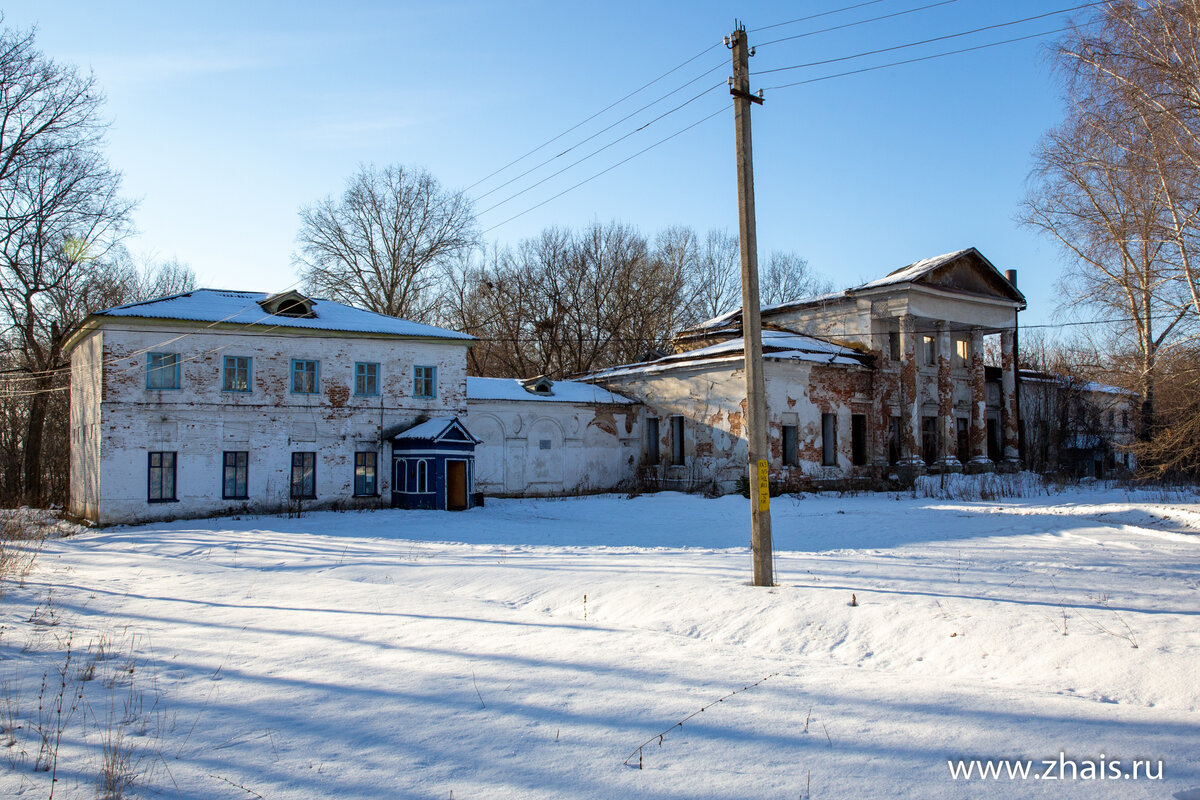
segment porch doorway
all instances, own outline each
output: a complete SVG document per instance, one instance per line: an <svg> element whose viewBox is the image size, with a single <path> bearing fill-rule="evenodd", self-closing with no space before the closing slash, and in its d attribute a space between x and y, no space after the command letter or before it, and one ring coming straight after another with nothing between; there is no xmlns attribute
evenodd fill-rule
<svg viewBox="0 0 1200 800"><path fill-rule="evenodd" d="M446 493L448 510L463 510L468 507L467 486L467 465L465 461L459 460L446 460Z"/></svg>

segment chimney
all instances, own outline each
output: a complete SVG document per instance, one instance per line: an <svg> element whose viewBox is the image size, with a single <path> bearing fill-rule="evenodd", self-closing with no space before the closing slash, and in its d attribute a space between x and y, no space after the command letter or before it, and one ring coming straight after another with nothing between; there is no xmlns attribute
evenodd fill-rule
<svg viewBox="0 0 1200 800"><path fill-rule="evenodd" d="M1013 269L1007 269L1004 274L1009 283L1015 288L1017 287L1017 270Z"/></svg>

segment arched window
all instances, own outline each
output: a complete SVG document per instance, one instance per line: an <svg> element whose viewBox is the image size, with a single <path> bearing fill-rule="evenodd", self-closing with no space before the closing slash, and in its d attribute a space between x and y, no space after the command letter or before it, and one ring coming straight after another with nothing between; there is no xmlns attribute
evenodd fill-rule
<svg viewBox="0 0 1200 800"><path fill-rule="evenodd" d="M429 491L428 486L428 462L425 460L418 460L416 470L416 493L426 493Z"/></svg>

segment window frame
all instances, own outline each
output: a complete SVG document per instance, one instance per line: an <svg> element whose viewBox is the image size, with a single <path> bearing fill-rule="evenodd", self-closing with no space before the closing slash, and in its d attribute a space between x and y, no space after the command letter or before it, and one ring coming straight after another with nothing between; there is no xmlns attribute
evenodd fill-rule
<svg viewBox="0 0 1200 800"><path fill-rule="evenodd" d="M291 361L291 393L302 395L314 395L319 394L320 368L320 361L315 359L301 359L293 358ZM297 389L297 366L301 364L309 364L313 365L312 373L313 387L311 391L302 391Z"/></svg>
<svg viewBox="0 0 1200 800"><path fill-rule="evenodd" d="M851 413L851 465L860 467L868 465L869 457L869 445L868 418L866 414Z"/></svg>
<svg viewBox="0 0 1200 800"><path fill-rule="evenodd" d="M413 397L417 399L435 399L437 395L437 366L423 365L413 365ZM424 389L428 389L428 393L424 393Z"/></svg>
<svg viewBox="0 0 1200 800"><path fill-rule="evenodd" d="M823 412L821 419L822 467L838 467L837 426L837 417L836 413Z"/></svg>
<svg viewBox="0 0 1200 800"><path fill-rule="evenodd" d="M936 367L938 356L938 344L936 336L921 334L921 344L923 365L927 367Z"/></svg>
<svg viewBox="0 0 1200 800"><path fill-rule="evenodd" d="M223 451L221 486L222 490L222 499L231 500L249 500L248 481L249 451ZM234 471L233 481L235 490L232 494L228 492L230 469ZM241 469L241 494L237 493L238 484L237 471ZM231 462L230 456L234 456L232 465ZM242 463L238 465L239 457Z"/></svg>
<svg viewBox="0 0 1200 800"><path fill-rule="evenodd" d="M431 492L429 488L429 459L416 459L416 464L414 470L414 487L412 493L417 494L427 494Z"/></svg>
<svg viewBox="0 0 1200 800"><path fill-rule="evenodd" d="M177 477L178 477L177 451L148 451L147 468L147 503L169 503L178 501ZM169 455L170 496L163 496L164 480L167 468L166 462ZM158 470L157 491L157 497L155 491L155 474ZM159 457L159 464L155 466L155 456Z"/></svg>
<svg viewBox="0 0 1200 800"><path fill-rule="evenodd" d="M653 465L659 464L661 460L660 435L660 421L658 417L647 417L646 422L646 455L648 464Z"/></svg>
<svg viewBox="0 0 1200 800"><path fill-rule="evenodd" d="M672 415L670 419L671 435L671 466L686 466L685 418L681 415Z"/></svg>
<svg viewBox="0 0 1200 800"><path fill-rule="evenodd" d="M368 397L380 396L380 362L355 362L354 373L355 396ZM368 379L373 382L374 387L373 391L366 391L365 386ZM369 374L365 368L372 368L373 374ZM365 390L360 391L360 380Z"/></svg>
<svg viewBox="0 0 1200 800"><path fill-rule="evenodd" d="M241 356L225 355L222 362L222 392L249 394L252 390L252 358L248 356ZM245 377L245 388L230 388L230 362L237 362L244 361ZM235 377L239 368L235 364L233 371Z"/></svg>
<svg viewBox="0 0 1200 800"><path fill-rule="evenodd" d="M290 498L294 500L316 499L316 451L293 451L291 455ZM311 494L297 494L296 469L305 470L304 461L311 459L311 470L309 480L311 484ZM300 484L301 492L305 488L303 479ZM301 463L297 464L298 458Z"/></svg>
<svg viewBox="0 0 1200 800"><path fill-rule="evenodd" d="M179 353L175 352L151 352L147 354L146 369L146 389L153 391L172 391L181 389L181 373ZM174 385L153 385L152 376L157 376L161 381L169 366L171 370L171 380ZM169 364L165 361L168 357L172 360ZM154 362L158 359L159 363Z"/></svg>
<svg viewBox="0 0 1200 800"><path fill-rule="evenodd" d="M784 466L798 466L798 426L793 424L783 424L781 428L782 456L782 462Z"/></svg>
<svg viewBox="0 0 1200 800"><path fill-rule="evenodd" d="M354 455L354 497L379 497L378 468L378 453L372 449L368 451L356 451ZM366 474L368 466L370 471L369 480ZM369 481L370 491L366 491ZM368 455L370 463L366 464ZM359 476L362 469L363 474Z"/></svg>

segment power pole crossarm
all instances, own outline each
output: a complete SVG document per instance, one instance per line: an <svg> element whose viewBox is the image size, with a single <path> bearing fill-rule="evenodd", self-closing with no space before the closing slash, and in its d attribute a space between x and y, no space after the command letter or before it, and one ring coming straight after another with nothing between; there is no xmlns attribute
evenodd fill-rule
<svg viewBox="0 0 1200 800"><path fill-rule="evenodd" d="M751 136L751 104L762 104L761 97L750 94L748 61L750 54L744 27L739 25L729 38L732 53L733 75L730 91L734 98L739 235L742 275L742 325L747 396L746 422L749 456L748 464L751 502L753 582L756 586L774 586L766 432L767 424L762 348Z"/></svg>

